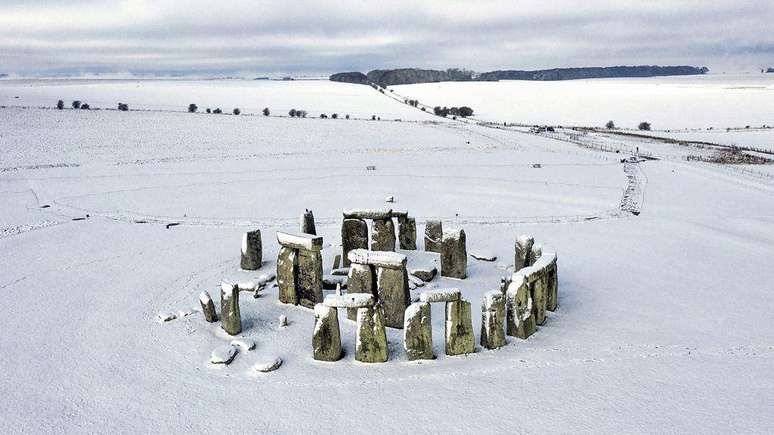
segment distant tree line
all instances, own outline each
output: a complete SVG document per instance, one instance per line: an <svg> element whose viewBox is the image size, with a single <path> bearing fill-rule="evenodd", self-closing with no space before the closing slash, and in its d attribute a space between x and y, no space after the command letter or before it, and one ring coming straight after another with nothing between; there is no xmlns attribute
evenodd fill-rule
<svg viewBox="0 0 774 435"><path fill-rule="evenodd" d="M437 106L433 109L435 115L445 117L449 116L458 117L467 117L472 116L474 112L472 108L466 106L458 107L450 107L452 108Z"/></svg>

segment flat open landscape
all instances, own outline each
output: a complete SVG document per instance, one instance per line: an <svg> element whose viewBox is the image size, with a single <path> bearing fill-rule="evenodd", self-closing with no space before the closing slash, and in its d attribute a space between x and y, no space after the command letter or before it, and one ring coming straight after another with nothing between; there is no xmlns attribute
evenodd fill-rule
<svg viewBox="0 0 774 435"><path fill-rule="evenodd" d="M439 118L388 98L370 87L321 81L0 80L0 294L6 300L0 337L0 432L107 433L184 432L203 433L403 433L495 432L518 433L768 433L774 426L774 271L774 180L768 165L757 165L755 174L729 165L686 160L687 155L706 155L707 149L599 133L564 130L545 134ZM409 267L440 266L438 254L424 252L423 236L427 219L441 219L445 229L465 229L468 254L497 256L493 263L468 256L467 279L436 278L410 292L415 299L426 289L456 287L471 304L477 352L463 356L444 355L444 308L436 303L432 309L434 360L408 362L400 329L387 328L389 360L381 365L355 362L355 324L339 309L344 358L336 362L316 362L312 356L313 310L280 303L272 282L254 298L252 292L241 292L242 337L255 341L255 350L241 350L229 366L209 364L211 351L233 340L215 323L207 323L199 309L199 293L209 291L218 307L221 281L254 281L277 270L277 231L297 232L303 210L314 210L326 276L341 250L342 211L350 208L389 208L406 211L417 220L418 251L406 251ZM546 82L447 83L397 86L394 93L432 105L470 105L482 121L601 126L610 118L626 129L648 119L658 130L774 124L773 74L770 78L724 77L629 79ZM480 347L481 297L513 272L515 239L527 233L558 255L558 307L527 341L512 337L497 351ZM263 233L263 266L257 271L240 271L241 234L256 229ZM80 99L101 110L55 110L57 100ZM201 114L205 107L242 108L241 116ZM262 374L253 367L281 357L280 369ZM308 119L287 118L290 108L308 110ZM750 142L774 149L765 135ZM161 323L156 315L171 312L178 318ZM114 111L118 101L129 103L129 112ZM338 113L340 119L318 119L319 113ZM185 113L189 103L197 103L200 113ZM653 160L628 159L639 151Z"/></svg>

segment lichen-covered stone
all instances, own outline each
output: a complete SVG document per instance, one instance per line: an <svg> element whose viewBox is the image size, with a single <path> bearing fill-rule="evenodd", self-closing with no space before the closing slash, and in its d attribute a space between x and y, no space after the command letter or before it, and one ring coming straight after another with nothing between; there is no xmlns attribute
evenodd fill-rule
<svg viewBox="0 0 774 435"><path fill-rule="evenodd" d="M449 302L446 303L445 336L445 351L447 355L456 355L472 353L475 351L475 339L472 326L471 305L468 301L460 300L459 301Z"/></svg>
<svg viewBox="0 0 774 435"><path fill-rule="evenodd" d="M541 325L545 322L546 318L547 299L548 295L547 280L545 269L540 269L531 278L530 291L533 302L533 315L535 318L535 322L537 325Z"/></svg>
<svg viewBox="0 0 774 435"><path fill-rule="evenodd" d="M505 318L505 296L498 290L493 290L484 294L482 302L482 317L480 343L484 348L491 349L495 349L504 346L506 343L504 326Z"/></svg>
<svg viewBox="0 0 774 435"><path fill-rule="evenodd" d="M528 285L525 278L518 275L510 284L506 293L506 329L507 335L517 337L522 339L526 339L534 333L536 329L535 319L532 313L532 301Z"/></svg>
<svg viewBox="0 0 774 435"><path fill-rule="evenodd" d="M221 284L221 327L230 335L234 335L238 334L242 331L241 316L239 304L239 289L237 285L233 283L224 283Z"/></svg>
<svg viewBox="0 0 774 435"><path fill-rule="evenodd" d="M417 250L416 239L416 222L414 218L408 217L398 217L398 236L400 249L409 250Z"/></svg>
<svg viewBox="0 0 774 435"><path fill-rule="evenodd" d="M241 258L240 265L243 270L258 270L262 264L262 239L260 230L256 230L244 233L242 237Z"/></svg>
<svg viewBox="0 0 774 435"><path fill-rule="evenodd" d="M388 358L388 348L383 316L382 307L378 304L358 309L357 316L356 351L355 357L357 361L368 363L386 362Z"/></svg>
<svg viewBox="0 0 774 435"><path fill-rule="evenodd" d="M556 259L554 259L547 268L547 289L547 310L552 312L556 310L558 306L558 268Z"/></svg>
<svg viewBox="0 0 774 435"><path fill-rule="evenodd" d="M531 266L535 264L538 258L539 259L542 255L542 245L538 244L533 244L533 245L528 255L527 262L527 266Z"/></svg>
<svg viewBox="0 0 774 435"><path fill-rule="evenodd" d="M392 218L388 218L384 219L376 219L372 221L371 248L372 251L395 251L396 244L396 240L394 223Z"/></svg>
<svg viewBox="0 0 774 435"><path fill-rule="evenodd" d="M314 306L315 323L312 340L313 350L313 356L315 360L326 361L336 361L340 359L342 355L341 341L337 309L320 304Z"/></svg>
<svg viewBox="0 0 774 435"><path fill-rule="evenodd" d="M515 245L514 273L525 267L529 266L528 262L534 241L533 237L526 235L521 235L517 237Z"/></svg>
<svg viewBox="0 0 774 435"><path fill-rule="evenodd" d="M405 309L410 303L410 292L408 282L408 275L405 268L397 269L383 268L379 267L376 272L377 276L377 292L378 298L384 309L384 317L386 326L394 328L403 328L404 322Z"/></svg>
<svg viewBox="0 0 774 435"><path fill-rule="evenodd" d="M279 295L279 299L282 303L298 305L298 296L296 284L297 279L296 275L298 260L297 250L285 247L280 247L277 262L277 280Z"/></svg>
<svg viewBox="0 0 774 435"><path fill-rule="evenodd" d="M431 309L430 304L425 302L417 302L409 306L406 310L404 328L404 348L406 352L408 360L433 359L432 336Z"/></svg>
<svg viewBox="0 0 774 435"><path fill-rule="evenodd" d="M352 263L349 269L347 293L365 293L377 296L376 287L375 274L372 268L368 265ZM348 319L355 321L357 318L357 309L353 308L348 308L347 313Z"/></svg>
<svg viewBox="0 0 774 435"><path fill-rule="evenodd" d="M298 304L308 308L312 308L318 303L323 302L323 276L322 257L321 252L304 250L297 250L298 256L296 290L298 298Z"/></svg>
<svg viewBox="0 0 774 435"><path fill-rule="evenodd" d="M316 230L313 212L310 210L306 209L304 213L302 213L300 220L300 232L308 234L316 235Z"/></svg>
<svg viewBox="0 0 774 435"><path fill-rule="evenodd" d="M420 279L425 282L431 281L437 274L437 268L433 267L418 267L410 270L410 274Z"/></svg>
<svg viewBox="0 0 774 435"><path fill-rule="evenodd" d="M345 218L342 224L342 262L343 267L347 267L351 264L348 255L349 251L356 249L368 249L368 226L365 220L352 218L353 219Z"/></svg>
<svg viewBox="0 0 774 435"><path fill-rule="evenodd" d="M199 298L204 317L207 322L212 323L217 322L218 318L214 304L212 299L210 295L207 291L202 291Z"/></svg>
<svg viewBox="0 0 774 435"><path fill-rule="evenodd" d="M453 231L447 231L443 233L441 255L441 276L462 279L466 278L467 257L466 242L466 238L464 230L457 230Z"/></svg>
<svg viewBox="0 0 774 435"><path fill-rule="evenodd" d="M426 220L424 240L425 251L440 253L443 234L442 222L439 220Z"/></svg>

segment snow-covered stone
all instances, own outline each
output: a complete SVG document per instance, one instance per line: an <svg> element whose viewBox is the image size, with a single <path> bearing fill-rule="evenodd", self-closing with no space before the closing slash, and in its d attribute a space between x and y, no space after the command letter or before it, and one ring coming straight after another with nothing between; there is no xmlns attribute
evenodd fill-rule
<svg viewBox="0 0 774 435"><path fill-rule="evenodd" d="M505 317L505 297L501 291L497 290L493 290L485 293L482 299L482 315L480 341L481 346L488 349L495 349L504 346L506 343L504 327Z"/></svg>
<svg viewBox="0 0 774 435"><path fill-rule="evenodd" d="M393 252L379 251L371 251L364 249L356 249L349 252L348 257L351 263L364 264L378 267L387 268L400 269L405 268L407 261L406 255Z"/></svg>
<svg viewBox="0 0 774 435"><path fill-rule="evenodd" d="M237 283L237 287L238 287L240 291L254 291L259 288L257 283L253 281L241 281Z"/></svg>
<svg viewBox="0 0 774 435"><path fill-rule="evenodd" d="M529 255L530 255L534 241L533 237L526 235L519 235L516 240L515 245L514 272L517 272L521 269L528 266Z"/></svg>
<svg viewBox="0 0 774 435"><path fill-rule="evenodd" d="M263 360L259 361L253 365L253 370L259 372L264 373L273 371L278 369L282 365L283 361L280 357L273 357Z"/></svg>
<svg viewBox="0 0 774 435"><path fill-rule="evenodd" d="M404 335L404 347L408 360L430 359L434 358L432 343L432 335L431 308L429 303L423 302L414 303L407 307L405 312Z"/></svg>
<svg viewBox="0 0 774 435"><path fill-rule="evenodd" d="M295 272L298 260L297 250L285 247L280 247L277 262L277 282L279 290L279 301L286 304L298 305L298 298Z"/></svg>
<svg viewBox="0 0 774 435"><path fill-rule="evenodd" d="M430 303L444 302L448 302L457 301L461 299L461 293L459 289L455 288L440 288L438 289L432 289L426 290L420 294L420 301Z"/></svg>
<svg viewBox="0 0 774 435"><path fill-rule="evenodd" d="M472 353L475 351L475 340L472 326L471 305L468 301L461 300L446 303L445 336L445 350L446 354L451 356Z"/></svg>
<svg viewBox="0 0 774 435"><path fill-rule="evenodd" d="M348 280L347 276L337 275L323 275L323 289L334 289L338 287L346 288L348 284Z"/></svg>
<svg viewBox="0 0 774 435"><path fill-rule="evenodd" d="M349 269L349 273L347 281L348 285L347 294L357 294L359 293L371 295L376 295L376 290L374 287L375 279L374 272L370 266L365 264L352 263ZM348 319L354 321L357 319L357 309L352 308L347 310Z"/></svg>
<svg viewBox="0 0 774 435"><path fill-rule="evenodd" d="M281 327L287 327L288 325L288 319L286 315L280 315L278 319L280 328Z"/></svg>
<svg viewBox="0 0 774 435"><path fill-rule="evenodd" d="M262 239L260 230L243 233L242 240L242 244L240 265L243 270L257 270L261 267L262 261Z"/></svg>
<svg viewBox="0 0 774 435"><path fill-rule="evenodd" d="M484 250L479 250L471 252L470 256L479 261L493 262L497 260L497 256L490 251Z"/></svg>
<svg viewBox="0 0 774 435"><path fill-rule="evenodd" d="M377 294L384 311L384 320L386 326L399 329L403 328L404 322L405 309L410 303L410 295L408 283L408 274L404 266L397 269L392 268L378 267L376 272L377 276Z"/></svg>
<svg viewBox="0 0 774 435"><path fill-rule="evenodd" d="M211 364L222 364L227 365L231 363L234 359L237 353L238 353L238 349L232 345L228 345L222 346L215 349L211 352L210 361Z"/></svg>
<svg viewBox="0 0 774 435"><path fill-rule="evenodd" d="M293 234L278 231L276 234L277 240L280 245L284 247L302 250L319 251L322 249L323 241L323 237L309 234Z"/></svg>
<svg viewBox="0 0 774 435"><path fill-rule="evenodd" d="M392 209L350 209L344 211L343 215L345 219L370 219L374 220L383 219L387 219L392 217Z"/></svg>
<svg viewBox="0 0 774 435"><path fill-rule="evenodd" d="M323 300L323 275L322 256L320 252L301 249L297 251L298 253L298 258L296 276L296 293L298 297L298 304L308 308L312 308Z"/></svg>
<svg viewBox="0 0 774 435"><path fill-rule="evenodd" d="M214 304L214 303L210 295L207 291L201 291L199 298L203 314L206 321L210 323L217 322L218 318Z"/></svg>
<svg viewBox="0 0 774 435"><path fill-rule="evenodd" d="M338 276L347 276L349 273L349 267L344 267L346 268L336 268L331 270L331 275Z"/></svg>
<svg viewBox="0 0 774 435"><path fill-rule="evenodd" d="M407 217L398 217L398 240L400 249L409 250L417 250L416 237L416 222L414 218L406 216Z"/></svg>
<svg viewBox="0 0 774 435"><path fill-rule="evenodd" d="M443 234L442 222L439 220L426 220L424 240L425 251L440 253Z"/></svg>
<svg viewBox="0 0 774 435"><path fill-rule="evenodd" d="M300 232L305 234L316 235L316 230L313 212L310 210L306 209L304 213L302 213L300 220Z"/></svg>
<svg viewBox="0 0 774 435"><path fill-rule="evenodd" d="M327 295L323 303L325 306L335 308L355 308L355 309L373 305L376 301L372 294L360 293L352 293L354 294L338 295Z"/></svg>
<svg viewBox="0 0 774 435"><path fill-rule="evenodd" d="M409 275L408 277L410 285L413 285L414 288L421 287L425 286L425 281L413 275Z"/></svg>
<svg viewBox="0 0 774 435"><path fill-rule="evenodd" d="M357 314L356 349L355 357L357 361L368 363L386 362L388 358L388 348L382 308L379 304L358 309Z"/></svg>
<svg viewBox="0 0 774 435"><path fill-rule="evenodd" d="M466 237L464 230L444 231L442 239L441 250L441 276L460 279L464 279L468 276L466 272L467 264Z"/></svg>
<svg viewBox="0 0 774 435"><path fill-rule="evenodd" d="M526 278L522 275L514 275L506 293L506 329L507 335L517 337L522 339L526 339L535 332L536 328L535 320L532 314L532 300Z"/></svg>
<svg viewBox="0 0 774 435"><path fill-rule="evenodd" d="M359 219L350 219L344 218L342 225L341 235L342 241L342 257L343 261L342 265L345 267L349 266L350 262L348 255L349 252L354 249L368 249L368 226L365 220Z"/></svg>
<svg viewBox="0 0 774 435"><path fill-rule="evenodd" d="M255 349L256 345L255 341L243 337L238 338L234 339L229 343L233 346L237 347L246 351L250 351Z"/></svg>
<svg viewBox="0 0 774 435"><path fill-rule="evenodd" d="M430 266L428 267L416 267L409 270L411 275L420 279L425 282L432 281L437 274L437 268Z"/></svg>
<svg viewBox="0 0 774 435"><path fill-rule="evenodd" d="M372 221L371 244L371 251L395 251L396 241L395 229L393 219L391 218L379 219L375 219Z"/></svg>
<svg viewBox="0 0 774 435"><path fill-rule="evenodd" d="M389 203L393 203L394 201L394 196L388 196L385 198L385 202Z"/></svg>
<svg viewBox="0 0 774 435"><path fill-rule="evenodd" d="M535 264L538 259L542 256L542 245L538 244L533 244L533 245L528 255L527 265L531 266Z"/></svg>
<svg viewBox="0 0 774 435"><path fill-rule="evenodd" d="M157 318L159 322L167 322L173 320L177 318L177 314L173 312L163 312L157 314Z"/></svg>
<svg viewBox="0 0 774 435"><path fill-rule="evenodd" d="M225 282L221 284L221 326L228 334L233 335L239 334L242 330L240 309L239 304L239 289L237 285L233 283L227 283Z"/></svg>
<svg viewBox="0 0 774 435"><path fill-rule="evenodd" d="M336 361L340 359L342 354L341 349L341 342L337 310L336 308L329 307L319 303L314 306L315 323L312 340L313 350L313 356L315 360L326 361Z"/></svg>

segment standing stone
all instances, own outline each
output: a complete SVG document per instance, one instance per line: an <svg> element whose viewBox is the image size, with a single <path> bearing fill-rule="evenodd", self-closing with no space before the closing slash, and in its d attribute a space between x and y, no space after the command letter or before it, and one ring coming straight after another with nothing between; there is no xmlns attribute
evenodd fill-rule
<svg viewBox="0 0 774 435"><path fill-rule="evenodd" d="M400 249L407 250L417 250L416 241L416 223L415 218L407 217L398 217L398 229L399 227L398 236Z"/></svg>
<svg viewBox="0 0 774 435"><path fill-rule="evenodd" d="M506 345L504 326L505 318L505 296L498 290L493 290L484 294L482 305L482 316L480 344L487 349L495 349Z"/></svg>
<svg viewBox="0 0 774 435"><path fill-rule="evenodd" d="M341 262L341 256L340 254L336 254L334 258L333 266L332 268L333 270L338 269L339 269Z"/></svg>
<svg viewBox="0 0 774 435"><path fill-rule="evenodd" d="M357 316L356 351L355 357L357 361L368 363L382 362L386 362L388 358L388 351L386 334L381 304L375 305L358 309Z"/></svg>
<svg viewBox="0 0 774 435"><path fill-rule="evenodd" d="M262 242L260 229L253 231L244 233L242 238L241 257L240 265L243 270L258 270L262 264Z"/></svg>
<svg viewBox="0 0 774 435"><path fill-rule="evenodd" d="M348 255L349 251L356 249L368 249L368 226L365 220L352 218L344 218L342 226L342 255L343 267L347 267L351 264Z"/></svg>
<svg viewBox="0 0 774 435"><path fill-rule="evenodd" d="M296 274L298 262L297 250L285 247L280 247L277 262L277 282L279 290L279 299L281 303L298 305L297 279Z"/></svg>
<svg viewBox="0 0 774 435"><path fill-rule="evenodd" d="M375 277L371 266L362 264L353 263L350 265L347 286L347 293L366 293L374 295L376 298L378 296L375 290ZM347 316L349 320L357 321L357 308L347 308Z"/></svg>
<svg viewBox="0 0 774 435"><path fill-rule="evenodd" d="M405 311L404 338L404 348L407 354L408 360L430 359L434 359L432 344L431 303L423 302L412 303Z"/></svg>
<svg viewBox="0 0 774 435"><path fill-rule="evenodd" d="M441 244L443 236L442 222L439 220L427 220L426 222L424 239L425 251L440 253L441 251Z"/></svg>
<svg viewBox="0 0 774 435"><path fill-rule="evenodd" d="M202 291L199 297L200 302L205 320L210 323L216 322L218 319L215 307L212 299L210 295L207 291Z"/></svg>
<svg viewBox="0 0 774 435"><path fill-rule="evenodd" d="M342 351L337 309L319 303L314 306L315 323L312 340L313 350L313 356L315 360L326 361L336 361L340 359L342 355Z"/></svg>
<svg viewBox="0 0 774 435"><path fill-rule="evenodd" d="M224 283L221 284L221 327L230 335L234 335L239 334L242 330L240 309L239 306L239 287L234 283Z"/></svg>
<svg viewBox="0 0 774 435"><path fill-rule="evenodd" d="M406 308L410 303L410 292L408 282L408 274L406 270L404 260L403 267L397 269L381 267L376 267L377 283L377 292L379 301L383 304L385 322L386 326L399 329L404 327L404 317Z"/></svg>
<svg viewBox="0 0 774 435"><path fill-rule="evenodd" d="M500 284L500 290L503 295L505 295L507 291L507 289L511 282L511 278L509 277L501 277Z"/></svg>
<svg viewBox="0 0 774 435"><path fill-rule="evenodd" d="M539 259L542 255L542 245L538 244L533 244L533 245L528 255L527 262L527 266L531 266L535 264L538 258Z"/></svg>
<svg viewBox="0 0 774 435"><path fill-rule="evenodd" d="M322 257L321 252L302 249L298 250L297 281L296 291L299 305L309 308L314 308L315 304L323 302L323 276Z"/></svg>
<svg viewBox="0 0 774 435"><path fill-rule="evenodd" d="M515 255L514 272L517 272L523 268L528 266L529 255L532 249L534 242L534 238L526 235L521 235L517 237L515 245Z"/></svg>
<svg viewBox="0 0 774 435"><path fill-rule="evenodd" d="M442 241L441 260L441 275L447 277L462 279L466 278L467 255L466 246L466 238L464 230L448 231L443 233Z"/></svg>
<svg viewBox="0 0 774 435"><path fill-rule="evenodd" d="M475 351L475 340L472 326L471 305L468 301L460 300L446 303L445 336L445 351L447 355L456 355L472 353Z"/></svg>
<svg viewBox="0 0 774 435"><path fill-rule="evenodd" d="M316 231L314 218L313 211L306 209L302 215L300 221L300 232L308 234L316 235Z"/></svg>
<svg viewBox="0 0 774 435"><path fill-rule="evenodd" d="M545 276L545 268L538 271L530 278L531 282L529 287L533 303L532 310L536 325L542 325L546 319L547 297L547 280Z"/></svg>
<svg viewBox="0 0 774 435"><path fill-rule="evenodd" d="M547 310L552 312L556 310L558 306L558 268L556 259L554 259L547 268L547 285L548 289L547 306Z"/></svg>
<svg viewBox="0 0 774 435"><path fill-rule="evenodd" d="M509 286L506 294L507 302L507 335L517 337L522 339L526 339L535 332L536 328L534 317L532 314L532 301L527 283L523 276L517 275Z"/></svg>
<svg viewBox="0 0 774 435"><path fill-rule="evenodd" d="M391 217L384 219L377 219L373 220L371 240L371 250L376 251L395 251L396 241L394 223Z"/></svg>

